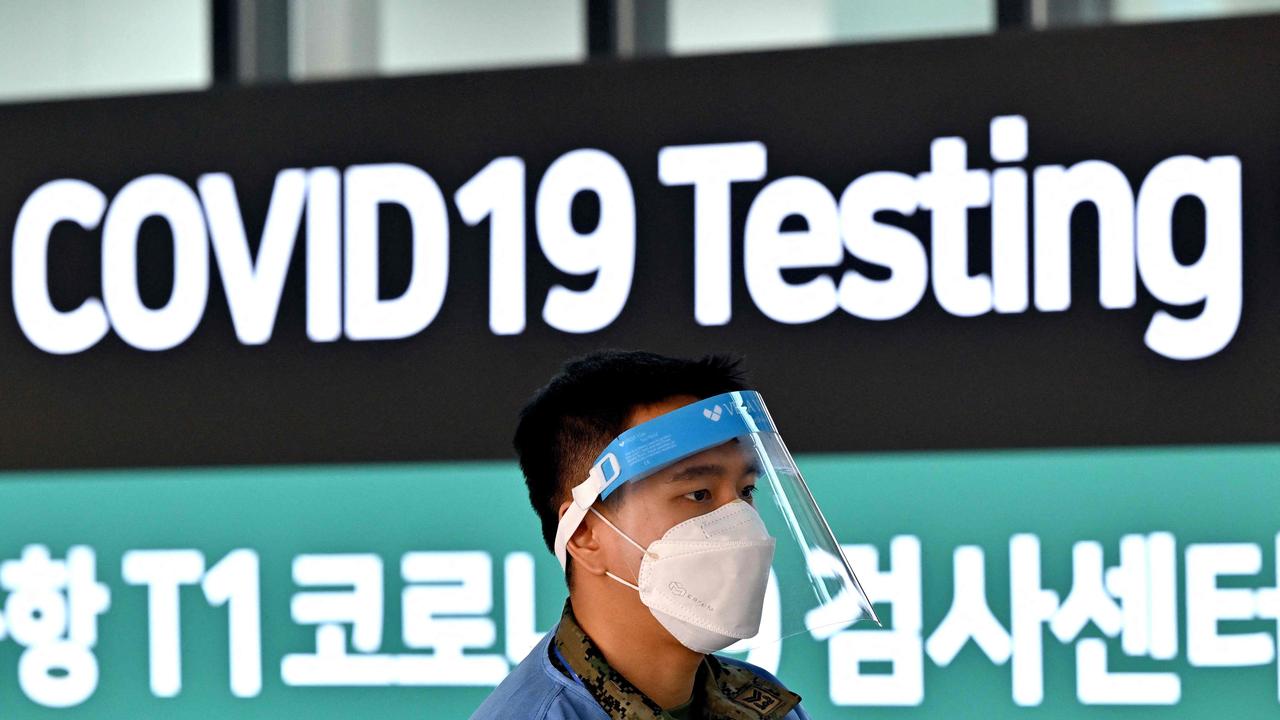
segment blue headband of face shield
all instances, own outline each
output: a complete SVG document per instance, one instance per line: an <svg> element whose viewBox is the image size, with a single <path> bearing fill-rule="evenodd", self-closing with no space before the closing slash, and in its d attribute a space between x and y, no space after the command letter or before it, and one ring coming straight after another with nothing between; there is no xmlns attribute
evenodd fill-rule
<svg viewBox="0 0 1280 720"><path fill-rule="evenodd" d="M772 433L776 430L759 394L754 391L734 391L707 398L666 413L627 430L614 439L596 459L587 480L572 489L573 501L560 520L554 545L555 552L563 569L567 560L565 546L594 501L606 498L625 483L640 479L676 461L749 433Z"/></svg>
<svg viewBox="0 0 1280 720"><path fill-rule="evenodd" d="M749 433L776 432L758 393L753 391L737 391L714 396L669 412L629 429L618 436L596 459L592 466L601 468L606 481L598 496L603 499L627 482L640 479L657 470L681 459Z"/></svg>

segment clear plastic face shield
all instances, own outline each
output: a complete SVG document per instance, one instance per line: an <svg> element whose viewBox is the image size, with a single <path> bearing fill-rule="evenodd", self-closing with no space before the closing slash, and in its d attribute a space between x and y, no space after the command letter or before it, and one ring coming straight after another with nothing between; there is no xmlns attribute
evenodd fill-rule
<svg viewBox="0 0 1280 720"><path fill-rule="evenodd" d="M634 589L651 612L681 643L700 652L743 651L776 646L781 640L804 632L821 641L865 618L879 622L866 595L772 421L758 392L744 391L721 394L674 410L624 431L598 457L587 479L573 490L573 500L560 521L554 549L563 567L566 563L566 543L588 514L594 514L623 538L622 551L611 556L609 576Z"/></svg>

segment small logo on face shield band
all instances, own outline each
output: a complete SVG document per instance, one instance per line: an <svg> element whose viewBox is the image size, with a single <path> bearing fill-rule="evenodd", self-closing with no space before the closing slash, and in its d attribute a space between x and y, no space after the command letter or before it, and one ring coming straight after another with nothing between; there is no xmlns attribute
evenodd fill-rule
<svg viewBox="0 0 1280 720"><path fill-rule="evenodd" d="M722 414L722 410L721 406L717 404L710 409L703 409L703 415L714 422L718 422L721 418Z"/></svg>

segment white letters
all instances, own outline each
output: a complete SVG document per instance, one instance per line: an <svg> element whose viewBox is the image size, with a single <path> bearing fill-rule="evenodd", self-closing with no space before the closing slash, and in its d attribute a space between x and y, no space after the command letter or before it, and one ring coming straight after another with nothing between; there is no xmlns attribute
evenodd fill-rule
<svg viewBox="0 0 1280 720"><path fill-rule="evenodd" d="M991 189L988 171L967 169L967 144L960 138L940 138L933 141L931 148L931 171L920 175L918 185L921 207L931 210L931 253L933 289L940 305L951 314L963 317L980 315L990 311L993 305L991 278L986 275L970 276L968 262L968 212L970 208L985 207L990 201Z"/></svg>
<svg viewBox="0 0 1280 720"><path fill-rule="evenodd" d="M181 690L181 647L179 613L179 587L199 582L204 572L204 557L197 550L131 550L122 557L122 573L126 582L133 585L146 585L148 590L148 619L150 682L152 693L158 697L174 697Z"/></svg>
<svg viewBox="0 0 1280 720"><path fill-rule="evenodd" d="M874 280L854 271L846 271L839 285L839 304L846 311L856 316L873 320L891 320L906 314L918 305L928 286L928 265L923 247L917 238L908 231L875 221L874 214L881 210L889 210L905 215L913 215L918 206L915 179L905 173L875 172L862 176L850 184L841 195L839 207L840 222L845 246L857 258L889 268L890 276L887 280Z"/></svg>
<svg viewBox="0 0 1280 720"><path fill-rule="evenodd" d="M574 291L557 284L549 290L543 309L543 317L547 324L564 332L585 333L597 331L609 325L621 312L629 295L634 271L636 229L634 195L626 171L614 157L600 150L584 149L565 153L549 167L539 187L536 200L536 224L539 243L546 258L559 270L574 275L598 274L589 290ZM582 191L593 191L599 199L599 222L590 233L578 233L571 220L571 202Z"/></svg>
<svg viewBox="0 0 1280 720"><path fill-rule="evenodd" d="M505 655L511 663L518 664L537 644L545 634L535 629L535 586L534 559L531 553L520 551L507 554L504 563Z"/></svg>
<svg viewBox="0 0 1280 720"><path fill-rule="evenodd" d="M246 345L262 344L270 339L303 211L306 191L306 177L303 170L282 170L277 176L256 260L252 259L232 179L224 173L212 173L200 177L197 184L207 217L213 247L238 339Z"/></svg>
<svg viewBox="0 0 1280 720"><path fill-rule="evenodd" d="M164 175L146 175L126 184L112 202L105 218L102 243L103 297L114 330L130 345L143 350L160 351L175 347L190 337L202 318L207 303L209 276L206 226L199 200L187 185L175 178ZM150 217L161 217L168 223L172 236L174 260L173 288L167 303L158 309L147 308L140 295L137 268L138 233L144 220Z"/></svg>
<svg viewBox="0 0 1280 720"><path fill-rule="evenodd" d="M729 324L736 261L752 303L767 319L784 324L815 323L839 309L861 320L890 321L914 311L931 285L940 308L954 317L1063 311L1072 306L1073 213L1086 202L1098 211L1098 304L1107 310L1135 307L1140 285L1167 308L1154 312L1143 338L1150 350L1177 361L1206 358L1222 350L1238 332L1243 302L1241 162L1238 157L1171 157L1154 165L1136 192L1123 171L1102 159L1024 168L1030 136L1026 117L1003 114L989 123L991 169L969 168L968 145L961 137L937 137L930 145L930 169L916 176L890 171L869 172L851 181L836 200L830 185L802 174L773 179L751 199L742 226L742 257L734 257L731 185L765 179L768 153L764 144L753 141L662 147L657 176L664 186L693 186L693 314L698 325ZM226 172L207 173L196 180L198 194L180 179L149 174L127 183L110 203L99 189L81 180L54 180L35 189L18 214L13 240L13 302L18 324L31 344L48 353L73 354L93 348L112 328L126 343L143 350L166 350L184 342L200 324L208 303L210 243L238 341L250 346L271 340L305 214L306 336L313 342L388 340L417 336L436 319L450 283L450 227L445 195L428 172L408 164L389 163L279 171L257 249L252 253L234 182ZM545 324L564 333L595 333L612 325L627 304L637 266L637 204L628 171L607 151L573 149L552 162L538 183L532 219L543 258L558 271L592 279L584 291L553 283L540 313ZM489 329L495 335L523 334L527 321L528 262L525 161L508 155L489 162L451 195L463 222L475 226L487 220ZM49 237L61 221L101 233L102 293L87 292L74 310L55 307L49 284L59 282ZM150 217L167 222L174 247L174 276L169 300L154 310L144 303L138 277L139 230ZM394 298L379 283L384 261L378 217L383 205L397 205L409 214L411 259L406 289ZM1205 208L1204 248L1195 262L1183 265L1175 254L1174 210L1183 198L1195 199ZM969 216L990 207L990 273L970 268L972 251ZM572 208L580 193L592 193L599 202L599 219L588 233L575 228ZM914 217L921 209L930 213L927 239L879 215ZM648 267L680 261L678 253Z"/></svg>
<svg viewBox="0 0 1280 720"><path fill-rule="evenodd" d="M872 602L890 604L892 608L892 627L887 629L842 631L829 638L829 686L832 703L838 706L918 706L924 701L924 691L921 544L916 536L897 536L890 544L890 569L881 572L878 552L873 545L844 546L844 554L869 589ZM891 662L892 672L876 674L862 672L864 662Z"/></svg>
<svg viewBox="0 0 1280 720"><path fill-rule="evenodd" d="M1137 251L1139 271L1148 290L1160 301L1178 305L1190 305L1204 301L1204 308L1197 317L1183 321L1164 311L1156 312L1143 339L1149 348L1167 357L1186 361L1207 357L1221 350L1235 334L1242 310L1242 246L1241 167L1238 157L1217 157L1206 160L1180 155L1156 164L1143 183L1137 203ZM1172 220L1175 201L1189 195L1203 202L1205 215L1205 244L1200 258L1192 265L1180 265L1173 253Z"/></svg>
<svg viewBox="0 0 1280 720"><path fill-rule="evenodd" d="M308 173L307 190L307 265L306 269L307 287L307 335L313 342L333 342L341 335L341 286L340 192L340 176L336 168L315 168Z"/></svg>
<svg viewBox="0 0 1280 720"><path fill-rule="evenodd" d="M233 694L238 697L254 697L260 693L262 684L260 587L259 582L259 557L253 550L239 549L231 552L206 573L202 582L202 589L208 602L213 606L228 605L228 622L230 683Z"/></svg>
<svg viewBox="0 0 1280 720"><path fill-rule="evenodd" d="M1108 309L1132 307L1136 299L1134 257L1134 207L1132 191L1127 180L1119 170L1109 163L1091 160L1079 163L1068 169L1057 166L1040 167L1035 172L1035 295L1037 308L1042 311L1065 311L1070 305L1070 223L1073 210L1082 202L1093 202L1099 215L1100 261L1099 270L1100 304Z"/></svg>
<svg viewBox="0 0 1280 720"><path fill-rule="evenodd" d="M745 142L671 147L662 148L659 153L659 178L664 185L694 185L694 293L695 319L701 325L724 325L731 319L731 278L730 183L758 181L765 177L767 162L767 153L764 144L757 142Z"/></svg>
<svg viewBox="0 0 1280 720"><path fill-rule="evenodd" d="M1025 171L1019 168L999 168L992 173L992 257L993 307L999 313L1020 313L1026 311L1028 302L1027 271L1028 254L1027 243L1027 181ZM990 125L990 144L992 158L999 162L1019 162L1025 160L1027 153L1027 122L1022 116L1002 116L993 119Z"/></svg>
<svg viewBox="0 0 1280 720"><path fill-rule="evenodd" d="M1218 624L1224 620L1253 620L1259 613L1259 591L1245 588L1218 588L1217 577L1225 575L1255 575L1262 570L1262 554L1259 545L1248 543L1192 544L1186 550L1187 651L1189 661L1193 666L1212 667L1236 667L1268 664L1275 658L1275 644L1267 633L1220 634Z"/></svg>
<svg viewBox="0 0 1280 720"><path fill-rule="evenodd" d="M526 322L525 204L524 200L525 168L523 161L516 156L495 159L456 192L455 200L464 221L470 225L478 224L486 217L490 218L489 275L489 322L491 331L498 336L523 333Z"/></svg>
<svg viewBox="0 0 1280 720"><path fill-rule="evenodd" d="M345 171L345 329L347 337L353 340L399 339L416 334L430 324L442 306L448 279L449 255L449 228L443 195L433 179L419 168L403 164L356 165ZM382 299L379 295L379 261L378 206L383 203L400 205L409 213L412 231L412 261L408 288L398 298Z"/></svg>
<svg viewBox="0 0 1280 720"><path fill-rule="evenodd" d="M1012 698L1019 706L1038 706L1043 700L1044 690L1043 635L1041 626L1053 617L1059 607L1058 593L1043 588L1041 583L1040 539L1034 534L1020 533L1010 539L1011 656Z"/></svg>
<svg viewBox="0 0 1280 720"><path fill-rule="evenodd" d="M838 265L843 256L839 233L836 202L829 191L814 179L802 177L788 177L773 181L763 189L752 204L746 220L744 247L746 283L751 297L763 313L774 321L785 323L806 323L821 319L835 310L837 303L835 284L830 277L821 276L799 284L790 284L782 278L781 270L789 268L826 267ZM808 226L803 230L781 231L782 221L793 214L802 218Z"/></svg>
<svg viewBox="0 0 1280 720"><path fill-rule="evenodd" d="M408 585L402 593L402 635L405 647L415 650L431 650L430 656L413 656L399 659L401 677L414 679L421 684L433 683L453 685L497 685L509 670L508 662L498 654L471 652L488 648L496 642L496 624L488 617L493 605L491 556L483 551L406 552L401 561L401 575Z"/></svg>
<svg viewBox="0 0 1280 720"><path fill-rule="evenodd" d="M18 216L13 239L12 289L15 314L22 330L31 343L45 352L56 354L69 354L81 352L96 344L108 332L108 318L98 298L88 298L74 310L65 313L54 308L48 292L48 254L50 234L55 224L64 220L75 222L87 231L96 228L107 206L105 195L94 186L79 180L55 180L40 186L25 202Z"/></svg>

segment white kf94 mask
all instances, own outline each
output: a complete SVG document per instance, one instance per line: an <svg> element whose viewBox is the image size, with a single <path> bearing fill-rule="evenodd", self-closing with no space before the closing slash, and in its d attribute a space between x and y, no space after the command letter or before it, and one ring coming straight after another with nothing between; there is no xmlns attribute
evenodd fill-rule
<svg viewBox="0 0 1280 720"><path fill-rule="evenodd" d="M607 571L610 578L638 591L641 601L678 642L698 653L712 653L758 633L775 543L756 509L744 500L734 500L710 512L675 525L645 549L592 507L591 512L643 553L636 585Z"/></svg>

